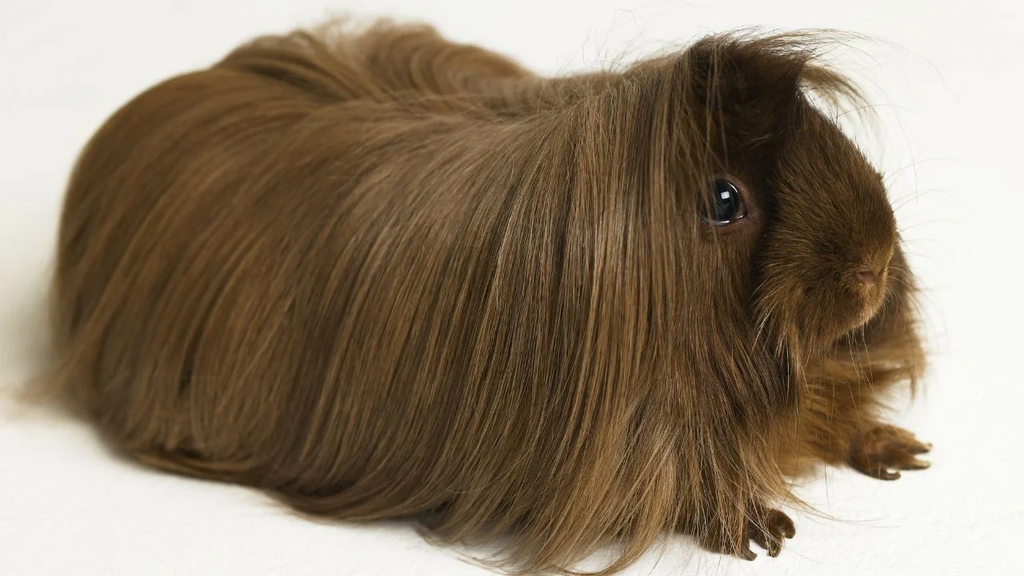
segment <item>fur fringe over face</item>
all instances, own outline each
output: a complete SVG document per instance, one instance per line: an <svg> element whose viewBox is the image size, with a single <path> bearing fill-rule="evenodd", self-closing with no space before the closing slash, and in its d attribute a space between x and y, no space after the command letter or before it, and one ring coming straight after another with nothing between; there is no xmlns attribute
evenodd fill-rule
<svg viewBox="0 0 1024 576"><path fill-rule="evenodd" d="M448 42L429 27L381 23L360 31L336 26L253 41L206 69L170 79L139 95L110 118L87 145L72 174L62 218L54 289L59 389L123 452L161 469L259 487L312 514L352 520L416 516L441 540L507 542L499 564L521 572L565 571L603 545L617 543L622 554L605 571L621 570L667 533L687 532L712 549L751 558L750 540L776 554L795 529L777 506L790 500L790 477L820 462L846 464L883 479L926 464L912 456L927 449L911 435L878 420L882 392L921 375L923 356L913 314L913 287L882 178L812 98L859 99L855 86L814 59L827 42L812 34L709 36L672 55L642 61L623 70L545 78L485 49Z"/></svg>

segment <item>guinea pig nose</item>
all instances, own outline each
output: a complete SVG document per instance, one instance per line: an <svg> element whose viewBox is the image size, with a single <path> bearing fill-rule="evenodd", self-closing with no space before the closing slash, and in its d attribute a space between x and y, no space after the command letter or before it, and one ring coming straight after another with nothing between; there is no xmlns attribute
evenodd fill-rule
<svg viewBox="0 0 1024 576"><path fill-rule="evenodd" d="M866 286L876 285L878 277L875 271L868 268L863 268L856 271L854 274L858 282Z"/></svg>

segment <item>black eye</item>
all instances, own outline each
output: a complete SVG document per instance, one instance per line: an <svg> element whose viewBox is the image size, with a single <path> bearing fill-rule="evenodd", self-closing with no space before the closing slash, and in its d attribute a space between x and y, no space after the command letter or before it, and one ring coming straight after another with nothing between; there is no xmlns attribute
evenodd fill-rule
<svg viewBox="0 0 1024 576"><path fill-rule="evenodd" d="M711 184L711 195L704 209L703 219L710 224L716 226L722 226L736 221L746 216L746 209L737 186L727 180L717 179Z"/></svg>

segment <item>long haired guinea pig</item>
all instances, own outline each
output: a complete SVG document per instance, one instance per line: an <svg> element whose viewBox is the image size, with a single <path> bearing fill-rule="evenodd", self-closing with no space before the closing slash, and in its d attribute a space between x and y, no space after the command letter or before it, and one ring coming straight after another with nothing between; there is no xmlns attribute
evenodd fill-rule
<svg viewBox="0 0 1024 576"><path fill-rule="evenodd" d="M55 301L58 388L114 445L141 461L161 469L260 487L305 512L351 521L414 516L442 540L504 542L503 565L525 572L563 571L601 546L618 543L621 554L605 571L621 569L670 532L689 533L710 549L752 559L751 541L776 556L795 528L779 506L792 501L791 478L821 463L842 464L883 480L928 464L915 457L929 447L881 419L883 393L920 378L924 353L915 326L912 280L882 178L817 102L859 95L855 85L813 58L821 45L815 35L711 35L674 54L642 61L623 70L544 78L488 50L447 41L428 27L383 23L361 30L330 28L254 40L208 69L165 80L122 107L92 138L73 171L60 226Z"/></svg>

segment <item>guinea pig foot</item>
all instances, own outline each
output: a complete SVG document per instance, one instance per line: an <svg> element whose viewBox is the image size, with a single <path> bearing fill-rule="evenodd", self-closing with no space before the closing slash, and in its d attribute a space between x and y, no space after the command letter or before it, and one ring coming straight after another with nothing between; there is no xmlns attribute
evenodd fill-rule
<svg viewBox="0 0 1024 576"><path fill-rule="evenodd" d="M783 548L786 540L794 537L796 532L794 523L784 512L774 509L755 507L748 516L747 525L747 537L768 552L769 557L777 557Z"/></svg>
<svg viewBox="0 0 1024 576"><path fill-rule="evenodd" d="M880 425L863 433L851 451L849 463L852 468L866 475L883 480L894 480L900 478L900 470L915 470L926 469L931 463L915 456L931 451L931 444L920 442L910 431L891 425Z"/></svg>
<svg viewBox="0 0 1024 576"><path fill-rule="evenodd" d="M758 557L751 549L751 541L766 550L769 556L774 557L778 556L784 546L786 539L794 537L796 530L793 522L784 512L755 503L748 503L741 530L726 529L720 520L713 520L698 533L698 541L708 551L734 556L751 561ZM730 518L729 525L734 525Z"/></svg>

